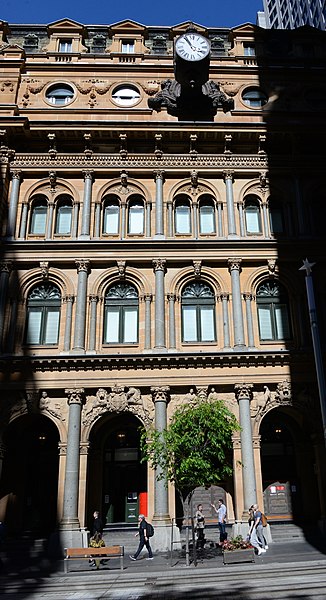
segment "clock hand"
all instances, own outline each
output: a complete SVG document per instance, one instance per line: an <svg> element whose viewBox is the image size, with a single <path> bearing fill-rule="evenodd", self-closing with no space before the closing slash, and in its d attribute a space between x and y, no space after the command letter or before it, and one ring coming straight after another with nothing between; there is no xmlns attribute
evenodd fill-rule
<svg viewBox="0 0 326 600"><path fill-rule="evenodd" d="M190 42L187 37L184 37L184 38L190 47L193 51L197 49L190 43Z"/></svg>

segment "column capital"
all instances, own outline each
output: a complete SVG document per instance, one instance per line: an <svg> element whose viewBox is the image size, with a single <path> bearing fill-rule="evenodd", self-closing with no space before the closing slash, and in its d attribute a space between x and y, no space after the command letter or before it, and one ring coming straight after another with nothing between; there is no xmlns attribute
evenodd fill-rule
<svg viewBox="0 0 326 600"><path fill-rule="evenodd" d="M22 178L22 171L20 170L13 170L11 173L12 180L16 179L17 180L21 180Z"/></svg>
<svg viewBox="0 0 326 600"><path fill-rule="evenodd" d="M249 292L244 292L243 295L244 300L248 300L251 301L253 299L253 295Z"/></svg>
<svg viewBox="0 0 326 600"><path fill-rule="evenodd" d="M143 296L143 300L146 302L151 302L153 297L151 293L145 293Z"/></svg>
<svg viewBox="0 0 326 600"><path fill-rule="evenodd" d="M63 298L63 302L66 303L73 303L75 298L74 295L67 295Z"/></svg>
<svg viewBox="0 0 326 600"><path fill-rule="evenodd" d="M236 270L240 272L242 259L237 257L238 258L229 258L228 260L228 264L229 272Z"/></svg>
<svg viewBox="0 0 326 600"><path fill-rule="evenodd" d="M98 302L99 298L96 294L90 294L89 297L89 301L90 303L94 303Z"/></svg>
<svg viewBox="0 0 326 600"><path fill-rule="evenodd" d="M77 273L84 271L88 273L90 272L90 261L86 259L77 259L76 258L75 263L77 267Z"/></svg>
<svg viewBox="0 0 326 600"><path fill-rule="evenodd" d="M222 301L224 300L228 301L226 300L229 300L229 293L227 292L221 292L220 297L220 298Z"/></svg>
<svg viewBox="0 0 326 600"><path fill-rule="evenodd" d="M228 171L223 171L223 176L225 181L228 180L234 181L234 171L232 170L226 170Z"/></svg>
<svg viewBox="0 0 326 600"><path fill-rule="evenodd" d="M83 170L82 173L84 177L84 181L85 180L89 179L93 181L94 175L94 171L92 170Z"/></svg>
<svg viewBox="0 0 326 600"><path fill-rule="evenodd" d="M150 390L152 394L152 399L154 403L159 402L164 402L168 403L169 399L170 386L160 386L158 387L151 387Z"/></svg>
<svg viewBox="0 0 326 600"><path fill-rule="evenodd" d="M67 397L67 401L69 406L73 404L77 404L81 406L85 403L84 391L84 387L79 389L67 389L66 388L65 393Z"/></svg>
<svg viewBox="0 0 326 600"><path fill-rule="evenodd" d="M155 259L151 261L153 266L154 272L161 271L163 271L164 272L166 268L166 260L164 259Z"/></svg>
<svg viewBox="0 0 326 600"><path fill-rule="evenodd" d="M0 272L3 273L3 272L6 273L10 274L13 268L13 262L10 260L0 261Z"/></svg>
<svg viewBox="0 0 326 600"><path fill-rule="evenodd" d="M253 388L253 384L249 383L249 384L242 383L240 384L235 384L235 387L234 385L236 399L239 403L240 400L246 399L251 400L253 396L252 390Z"/></svg>
<svg viewBox="0 0 326 600"><path fill-rule="evenodd" d="M175 302L176 300L176 294L172 293L168 293L167 296L168 301L171 302Z"/></svg>
<svg viewBox="0 0 326 600"><path fill-rule="evenodd" d="M161 179L164 183L165 179L165 171L163 170L155 170L154 172L153 170L154 179L155 181L159 179Z"/></svg>

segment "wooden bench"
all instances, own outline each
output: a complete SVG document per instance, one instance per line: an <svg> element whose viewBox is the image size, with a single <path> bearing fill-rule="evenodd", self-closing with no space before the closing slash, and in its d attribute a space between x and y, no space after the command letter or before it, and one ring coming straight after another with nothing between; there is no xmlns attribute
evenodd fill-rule
<svg viewBox="0 0 326 600"><path fill-rule="evenodd" d="M124 546L114 545L114 546L95 548L88 547L86 548L65 548L64 568L64 572L68 574L68 562L75 559L82 560L94 560L98 570L100 563L100 559L103 560L111 558L120 558L120 569L123 570Z"/></svg>

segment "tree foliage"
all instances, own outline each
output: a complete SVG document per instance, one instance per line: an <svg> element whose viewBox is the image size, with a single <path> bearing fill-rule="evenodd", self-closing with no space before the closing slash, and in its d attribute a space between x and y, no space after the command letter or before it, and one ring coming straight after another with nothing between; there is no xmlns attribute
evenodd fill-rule
<svg viewBox="0 0 326 600"><path fill-rule="evenodd" d="M172 482L184 500L198 486L208 487L218 483L232 474L232 464L229 457L232 446L232 436L234 432L240 429L236 418L224 405L222 401L201 401L197 400L194 404L179 407L175 412L167 428L161 432L153 429L143 432L142 439L143 460L147 460L153 468L158 469L159 478Z"/></svg>

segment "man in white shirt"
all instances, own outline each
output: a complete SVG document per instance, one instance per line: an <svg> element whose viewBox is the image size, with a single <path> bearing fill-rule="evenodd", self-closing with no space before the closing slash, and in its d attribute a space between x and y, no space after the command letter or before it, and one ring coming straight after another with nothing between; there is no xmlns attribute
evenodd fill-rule
<svg viewBox="0 0 326 600"><path fill-rule="evenodd" d="M216 508L215 504L211 504L212 508L213 507L217 514L218 518L218 525L220 533L220 543L222 543L227 539L226 528L226 518L227 510L225 505L222 499L218 499L218 508Z"/></svg>

